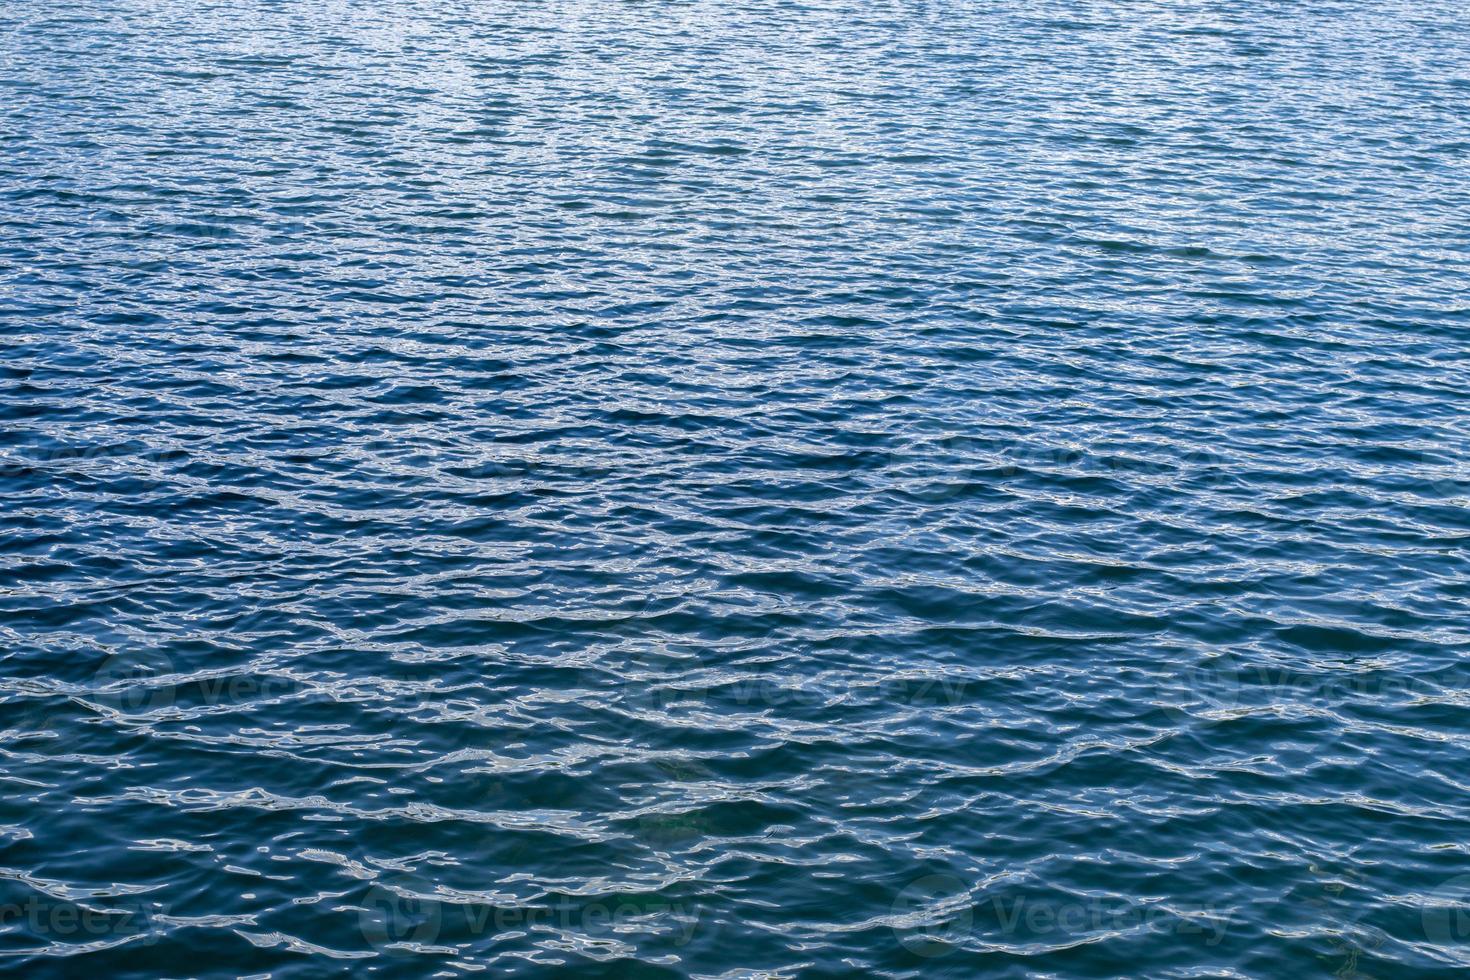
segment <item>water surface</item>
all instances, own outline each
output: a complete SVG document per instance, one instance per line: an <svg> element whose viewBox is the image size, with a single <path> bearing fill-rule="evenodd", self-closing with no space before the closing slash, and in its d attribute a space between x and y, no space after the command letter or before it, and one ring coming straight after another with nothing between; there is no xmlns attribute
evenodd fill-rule
<svg viewBox="0 0 1470 980"><path fill-rule="evenodd" d="M1462 976L1470 961L1470 704L1467 699L1470 113L1470 13L1451 3L1041 2L212 2L11 0L0 17L0 962L25 976L316 976L949 977Z"/></svg>

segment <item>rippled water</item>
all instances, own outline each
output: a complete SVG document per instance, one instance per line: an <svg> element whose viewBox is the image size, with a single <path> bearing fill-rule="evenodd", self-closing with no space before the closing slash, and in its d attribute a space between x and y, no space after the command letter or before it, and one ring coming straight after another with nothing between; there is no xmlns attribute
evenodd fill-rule
<svg viewBox="0 0 1470 980"><path fill-rule="evenodd" d="M11 2L0 27L0 967L38 975L234 975L943 976L1462 976L1470 961L1468 365L1470 260L1470 10L1449 3L465 2Z"/></svg>

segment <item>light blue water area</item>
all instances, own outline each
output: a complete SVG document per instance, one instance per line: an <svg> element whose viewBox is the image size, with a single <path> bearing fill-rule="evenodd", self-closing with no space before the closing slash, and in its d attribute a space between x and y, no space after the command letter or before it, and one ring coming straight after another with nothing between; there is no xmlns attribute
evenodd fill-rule
<svg viewBox="0 0 1470 980"><path fill-rule="evenodd" d="M1470 9L1456 3L859 1L629 2L9 0L0 18L0 969L30 976L1215 977L1453 977L1470 967L1469 669Z"/></svg>

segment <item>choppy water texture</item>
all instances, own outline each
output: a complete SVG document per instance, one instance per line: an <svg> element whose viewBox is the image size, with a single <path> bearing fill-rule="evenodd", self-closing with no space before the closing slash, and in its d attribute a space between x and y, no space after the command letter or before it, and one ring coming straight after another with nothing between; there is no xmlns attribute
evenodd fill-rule
<svg viewBox="0 0 1470 980"><path fill-rule="evenodd" d="M38 976L804 976L1463 976L1470 959L1467 447L1470 187L1470 11L1454 3L464 2L18 2L0 10L0 712L0 968Z"/></svg>

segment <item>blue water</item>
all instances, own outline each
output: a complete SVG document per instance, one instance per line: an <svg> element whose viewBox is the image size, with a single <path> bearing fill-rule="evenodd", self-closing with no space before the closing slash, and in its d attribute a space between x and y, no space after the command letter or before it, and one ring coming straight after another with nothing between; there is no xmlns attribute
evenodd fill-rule
<svg viewBox="0 0 1470 980"><path fill-rule="evenodd" d="M1453 977L1470 968L1470 438L1470 7L1403 2L569 2L9 0L0 17L0 971L28 976L1151 977Z"/></svg>

